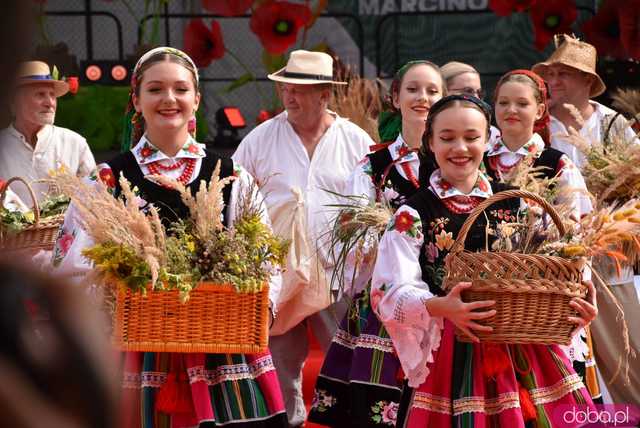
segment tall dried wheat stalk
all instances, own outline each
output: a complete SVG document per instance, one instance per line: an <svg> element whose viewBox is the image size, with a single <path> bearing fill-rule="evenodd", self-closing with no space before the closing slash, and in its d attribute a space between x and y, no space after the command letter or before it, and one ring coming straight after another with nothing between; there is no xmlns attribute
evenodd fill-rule
<svg viewBox="0 0 640 428"><path fill-rule="evenodd" d="M131 248L137 256L144 260L150 267L152 278L152 285L155 285L161 267L166 265L165 245L166 235L157 211L154 207L150 207L148 215L141 211L139 205L139 198L134 194L129 182L121 175L119 181L125 201L114 198L100 180L95 183L90 183L64 171L53 174L51 180L62 192L71 198L73 204L79 212L79 219L81 226L86 232L97 244L106 243L113 243Z"/></svg>
<svg viewBox="0 0 640 428"><path fill-rule="evenodd" d="M330 105L330 109L336 112L340 116L348 119L366 131L372 139L378 143L379 139L377 127L377 122L378 116L382 110L382 98L377 83L373 80L362 78L348 68L338 76L338 80L343 81L348 81L349 85L335 85L334 96Z"/></svg>
<svg viewBox="0 0 640 428"><path fill-rule="evenodd" d="M632 89L623 89L619 88L612 96L612 103L615 108L635 118L640 119L640 90Z"/></svg>
<svg viewBox="0 0 640 428"><path fill-rule="evenodd" d="M223 190L225 186L233 181L237 177L231 176L221 179L219 178L221 164L219 160L212 174L208 187L204 180L201 181L196 196L192 195L191 191L181 183L165 176L159 175L150 175L146 177L160 184L176 190L180 193L182 201L188 208L195 227L195 232L198 238L202 242L207 242L214 238L215 233L223 229L222 217L222 213L224 209Z"/></svg>

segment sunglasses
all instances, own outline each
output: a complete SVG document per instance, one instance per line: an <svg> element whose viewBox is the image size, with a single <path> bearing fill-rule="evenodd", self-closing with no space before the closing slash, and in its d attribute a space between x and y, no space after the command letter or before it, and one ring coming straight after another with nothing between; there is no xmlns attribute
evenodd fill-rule
<svg viewBox="0 0 640 428"><path fill-rule="evenodd" d="M474 96L480 99L484 98L485 94L485 92L481 89L474 89L469 87L466 87L462 88L453 88L449 89L449 93L452 94L461 94Z"/></svg>

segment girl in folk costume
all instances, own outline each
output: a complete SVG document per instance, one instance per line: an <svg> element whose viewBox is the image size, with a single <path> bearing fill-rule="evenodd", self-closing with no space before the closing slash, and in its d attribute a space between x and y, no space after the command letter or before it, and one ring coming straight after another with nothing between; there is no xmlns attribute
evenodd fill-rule
<svg viewBox="0 0 640 428"><path fill-rule="evenodd" d="M331 426L395 426L403 382L403 376L389 336L370 307L369 290L371 274L373 266L371 259L375 254L370 254L369 261L364 261L357 269L352 265L346 268L352 272L344 275L345 279L344 289L353 297L352 303L333 340L315 387L315 395L309 420ZM394 209L418 190L419 161L417 151L421 144L426 119L431 106L443 96L444 86L438 66L428 61L411 61L403 66L396 74L391 86L390 109L381 115L379 125L380 138L384 142L362 160L351 176L346 187L348 195L363 196L362 202L387 200ZM379 236L371 236L371 241L377 241ZM357 272L354 281L352 273L355 268Z"/></svg>
<svg viewBox="0 0 640 428"><path fill-rule="evenodd" d="M239 199L251 186L251 177L230 159L218 157L193 138L195 115L200 99L198 72L194 63L186 54L173 48L161 47L147 52L137 63L133 73L129 108L132 113L132 149L99 166L93 180L100 179L117 198L121 191L118 178L121 174L139 189L142 201L156 206L164 223L188 216L188 209L181 201L179 193L148 180L146 176L159 174L177 180L195 192L203 179L208 183L217 162L221 162L221 178L233 175L237 178L225 188L223 222L227 226L233 224ZM269 351L255 355L155 353L128 352L124 354L124 370L120 427L182 427L232 425L236 427L286 427L286 418L280 389ZM71 204L54 251L54 264L59 273L75 277L84 276L92 268L81 255L82 249L92 246L91 238L79 227L78 213ZM280 275L274 275L270 283L270 300L275 301L279 288Z"/></svg>
<svg viewBox="0 0 640 428"><path fill-rule="evenodd" d="M504 75L497 84L495 94L495 108L496 120L502 136L496 140L486 153L484 164L488 175L494 180L509 183L513 176L517 166L524 162L529 162L532 168L538 168L536 173L540 178L555 179L557 197L555 203L564 204L570 209L570 216L577 220L592 210L592 206L584 180L579 170L565 154L549 146L549 118L546 86L542 78L530 70L514 70ZM591 344L590 331L586 329L575 335L571 346L563 348L573 363L574 368L582 377L595 401L601 398Z"/></svg>
<svg viewBox="0 0 640 428"><path fill-rule="evenodd" d="M489 345L479 343L474 331L491 331L477 321L494 316L493 301L464 303L459 296L471 283L458 283L446 296L441 286L444 275L444 260L469 213L483 200L508 187L490 179L479 169L489 136L490 108L481 101L468 95L451 95L432 106L427 122L423 148L434 155L438 168L431 173L421 168L419 190L395 214L380 242L372 280L371 303L391 337L410 386L415 387L406 422L407 427L487 426L524 427L529 422L545 426L557 426L552 418L553 410L560 405L592 404L590 396L561 349L556 346L530 345ZM520 200L512 199L493 204L470 230L464 249L474 251L486 248L486 222L494 225L506 216L515 216L520 204ZM596 316L594 293L590 300L576 299L571 303L581 316L570 320L584 325ZM458 342L454 333L455 325L472 339L473 343Z"/></svg>

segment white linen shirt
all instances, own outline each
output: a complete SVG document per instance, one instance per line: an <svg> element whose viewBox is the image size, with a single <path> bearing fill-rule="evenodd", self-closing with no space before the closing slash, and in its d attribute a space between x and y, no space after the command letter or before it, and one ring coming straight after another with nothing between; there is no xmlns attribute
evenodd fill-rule
<svg viewBox="0 0 640 428"><path fill-rule="evenodd" d="M356 125L332 112L329 112L335 119L320 140L311 159L305 147L287 119L286 110L255 128L245 137L232 157L234 161L241 165L258 181L267 206L270 210L294 199L293 189L298 188L304 198L309 242L317 246L319 259L325 268L328 278L331 278L333 264L330 257L328 245L329 235L337 209L328 205L344 203L341 197L329 192L345 195L348 178L358 163L369 151L369 147L374 143L367 133Z"/></svg>
<svg viewBox="0 0 640 428"><path fill-rule="evenodd" d="M586 157L578 148L567 141L568 131L564 124L553 116L551 116L549 127L551 138L551 147L561 151L567 155L578 168L582 169L586 163ZM595 101L589 101L595 110L579 131L579 134L590 144L595 141L601 142L607 129L602 129L603 119L607 116L616 115L615 111ZM636 138L635 133L629 126L624 128L624 139L632 140ZM615 131L616 125L613 125L611 132Z"/></svg>
<svg viewBox="0 0 640 428"><path fill-rule="evenodd" d="M82 136L68 129L46 124L37 134L37 142L34 148L19 131L11 125L0 132L0 178L7 180L12 177L19 176L26 179L30 184L34 181L48 178L49 172L64 165L67 170L79 176L86 176L95 169L96 165L94 158L86 141ZM12 187L16 193L25 204L31 205L31 197L28 191L24 186L17 185ZM38 202L42 201L49 185L38 183L31 185L34 189Z"/></svg>

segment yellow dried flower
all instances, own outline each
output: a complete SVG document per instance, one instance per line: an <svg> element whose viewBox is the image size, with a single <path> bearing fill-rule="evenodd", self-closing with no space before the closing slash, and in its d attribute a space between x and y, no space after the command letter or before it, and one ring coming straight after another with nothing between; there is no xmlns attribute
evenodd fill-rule
<svg viewBox="0 0 640 428"><path fill-rule="evenodd" d="M569 245L562 248L561 253L563 256L568 257L586 256L587 252L585 247L581 245Z"/></svg>

